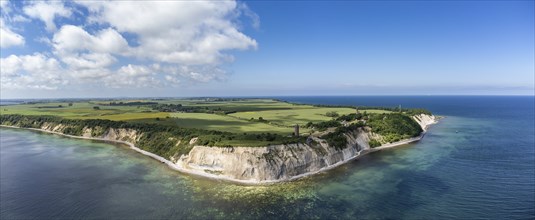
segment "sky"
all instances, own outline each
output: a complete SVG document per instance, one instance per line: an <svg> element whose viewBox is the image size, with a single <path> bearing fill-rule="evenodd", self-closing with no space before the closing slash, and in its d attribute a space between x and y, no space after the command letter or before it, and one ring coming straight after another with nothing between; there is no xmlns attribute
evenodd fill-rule
<svg viewBox="0 0 535 220"><path fill-rule="evenodd" d="M0 45L0 98L155 97L220 96L360 95L534 95L535 73L535 1L113 1L0 1L1 16Z"/></svg>

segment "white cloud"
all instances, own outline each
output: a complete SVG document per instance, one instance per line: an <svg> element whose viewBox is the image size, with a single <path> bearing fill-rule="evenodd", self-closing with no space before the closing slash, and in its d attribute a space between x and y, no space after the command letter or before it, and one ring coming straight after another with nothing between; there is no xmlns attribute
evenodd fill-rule
<svg viewBox="0 0 535 220"><path fill-rule="evenodd" d="M52 40L55 54L72 69L76 70L82 68L88 69L91 68L104 68L116 62L118 60L111 54L123 54L128 52L128 43L118 32L113 29L109 28L100 31L93 36L80 27L69 25L65 25L56 33L55 33Z"/></svg>
<svg viewBox="0 0 535 220"><path fill-rule="evenodd" d="M237 9L237 3L233 1L160 1L156 2L142 1L98 1L94 2L80 1L79 3L86 6L91 12L90 20L102 24L108 24L120 31L136 34L139 46L132 49L132 53L137 57L155 61L185 65L213 65L232 60L232 56L223 52L236 49L242 50L257 48L256 41L240 32L232 17Z"/></svg>
<svg viewBox="0 0 535 220"><path fill-rule="evenodd" d="M49 58L44 55L39 53L36 53L32 55L25 55L21 56L11 55L5 58L2 58L1 61L2 61L0 65L3 73L10 75L14 74L19 70L23 70L27 72L42 72L57 71L60 67L59 62L53 58Z"/></svg>
<svg viewBox="0 0 535 220"><path fill-rule="evenodd" d="M12 8L10 1L6 0L0 0L0 10L2 15L2 19L4 19L9 22L29 22L30 20L29 18L25 17L21 14L19 12L21 11L17 8Z"/></svg>
<svg viewBox="0 0 535 220"><path fill-rule="evenodd" d="M21 69L22 64L20 63L22 62L20 58L19 57L14 55L10 55L10 56L1 59L0 66L2 76L6 76L7 77L16 75L19 69Z"/></svg>
<svg viewBox="0 0 535 220"><path fill-rule="evenodd" d="M142 76L146 76L151 75L152 70L144 66L134 65L129 64L126 66L122 66L118 71L118 73L126 76L137 77Z"/></svg>
<svg viewBox="0 0 535 220"><path fill-rule="evenodd" d="M0 0L0 10L1 14L0 21L0 48L5 48L15 46L20 46L25 44L25 40L23 36L13 31L11 27L8 23L11 22L20 22L24 21L23 17L17 15L13 18L10 17L11 12L13 11L10 5L9 1Z"/></svg>
<svg viewBox="0 0 535 220"><path fill-rule="evenodd" d="M175 87L179 85L181 81L176 77L174 76L169 75L165 75L165 79L167 84L172 86Z"/></svg>
<svg viewBox="0 0 535 220"><path fill-rule="evenodd" d="M88 69L74 69L68 70L69 76L70 77L76 80L76 82L83 83L89 83L93 86L95 84L91 84L98 82L99 87L102 83L102 79L109 76L109 75L114 74L109 69L105 68L90 68Z"/></svg>
<svg viewBox="0 0 535 220"><path fill-rule="evenodd" d="M227 75L226 71L215 66L181 66L171 65L169 66L158 66L158 70L159 70L175 77L181 77L193 82L207 82L217 80L219 81L226 80Z"/></svg>
<svg viewBox="0 0 535 220"><path fill-rule="evenodd" d="M40 53L36 53L32 55L25 55L21 56L11 55L5 58L0 59L0 70L1 88L28 88L49 89L53 89L60 85L64 84L68 81L61 76L62 70L60 64L56 59L48 57Z"/></svg>
<svg viewBox="0 0 535 220"><path fill-rule="evenodd" d="M24 45L25 41L23 36L14 32L7 26L2 18L0 18L0 46L1 48L5 48L9 47L16 46Z"/></svg>
<svg viewBox="0 0 535 220"><path fill-rule="evenodd" d="M25 7L23 10L25 14L32 18L42 20L45 24L47 31L56 31L56 26L54 20L57 17L71 17L72 13L71 9L65 7L63 2L57 1L36 1Z"/></svg>
<svg viewBox="0 0 535 220"><path fill-rule="evenodd" d="M208 82L214 80L225 80L228 72L221 68L222 64L233 61L234 57L228 52L232 50L248 50L257 48L257 42L240 31L238 17L243 14L251 13L246 6L232 1L82 1L77 3L83 7L87 7L89 13L83 25L71 25L66 19L58 20L57 17L79 20L76 16L84 14L82 12L73 14L77 7L70 8L60 1L36 1L28 4L19 11L24 12L25 16L43 21L47 31L53 32L51 37L35 37L36 42L46 44L52 48L51 53L38 53L22 56L12 55L2 59L2 88L27 88L50 89L79 85L117 88L176 86L185 82ZM24 37L10 30L2 22L2 46L24 45ZM25 22L27 18L19 14L15 22ZM121 65L126 62L131 64Z"/></svg>
<svg viewBox="0 0 535 220"><path fill-rule="evenodd" d="M238 6L240 10L238 11L241 13L242 13L251 20L251 23L252 27L258 30L260 27L260 17L254 12L244 3L239 3Z"/></svg>
<svg viewBox="0 0 535 220"><path fill-rule="evenodd" d="M113 88L134 87L140 88L143 87L155 87L160 85L160 81L155 78L155 72L148 67L140 65L133 65L129 64L120 68L119 68L117 72L108 76L104 81L108 86Z"/></svg>
<svg viewBox="0 0 535 220"><path fill-rule="evenodd" d="M11 10L9 6L9 1L7 0L0 0L0 9L2 12L3 13L9 13Z"/></svg>
<svg viewBox="0 0 535 220"><path fill-rule="evenodd" d="M128 44L121 34L111 28L100 30L97 34L93 35L90 34L80 27L71 25L63 25L59 31L54 34L52 41L56 50L62 52L68 52L89 51L99 53L113 53L117 54L124 53L128 50Z"/></svg>
<svg viewBox="0 0 535 220"><path fill-rule="evenodd" d="M62 54L61 59L66 64L72 69L76 70L83 69L94 69L103 68L107 67L116 62L116 58L106 53L83 53L81 54Z"/></svg>
<svg viewBox="0 0 535 220"><path fill-rule="evenodd" d="M15 22L29 22L30 20L30 19L25 17L21 15L16 15L12 17L12 21Z"/></svg>
<svg viewBox="0 0 535 220"><path fill-rule="evenodd" d="M199 82L207 82L215 80L225 80L227 72L219 68L215 67L204 66L201 66L197 67L182 67L180 72L178 72L178 74L186 78Z"/></svg>

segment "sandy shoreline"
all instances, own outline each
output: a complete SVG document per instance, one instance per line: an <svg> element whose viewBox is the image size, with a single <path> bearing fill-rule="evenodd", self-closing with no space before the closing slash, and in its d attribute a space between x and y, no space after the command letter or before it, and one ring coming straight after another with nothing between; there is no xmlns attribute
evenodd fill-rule
<svg viewBox="0 0 535 220"><path fill-rule="evenodd" d="M156 154L140 149L130 142L100 138L84 137L71 135L35 128L23 128L14 126L0 125L0 127L31 130L54 134L72 138L110 142L128 145L132 149L142 154L166 164L171 169L184 173L203 177L216 180L220 180L249 185L261 185L272 184L282 182L286 182L295 180L309 176L332 169L368 154L374 152L399 146L415 142L421 140L425 135L427 128L417 137L407 139L392 143L387 144L367 150L360 151L354 156L347 159L312 172L305 173L292 177L288 179L278 180L257 181L251 180L243 180L235 179L208 173L195 171L184 168Z"/></svg>

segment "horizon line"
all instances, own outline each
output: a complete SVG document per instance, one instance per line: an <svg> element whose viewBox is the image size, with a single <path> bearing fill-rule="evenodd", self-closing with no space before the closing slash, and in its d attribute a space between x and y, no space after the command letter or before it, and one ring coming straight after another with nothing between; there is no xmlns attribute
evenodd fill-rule
<svg viewBox="0 0 535 220"><path fill-rule="evenodd" d="M0 98L0 100L34 100L75 99L144 99L165 98L169 99L196 98L252 98L250 99L259 98L266 98L289 97L442 97L446 96L465 97L535 97L535 94L469 94L443 94L423 95L419 94L403 95L382 95L376 94L378 95L269 95L247 96L183 96L119 96L97 97L59 97L37 98Z"/></svg>

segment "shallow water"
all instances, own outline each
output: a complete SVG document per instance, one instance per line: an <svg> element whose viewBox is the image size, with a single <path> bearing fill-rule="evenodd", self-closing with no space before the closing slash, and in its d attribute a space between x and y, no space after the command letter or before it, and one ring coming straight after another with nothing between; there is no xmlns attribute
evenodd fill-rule
<svg viewBox="0 0 535 220"><path fill-rule="evenodd" d="M384 105L399 102L408 107L424 107L447 117L431 128L425 138L420 142L370 154L333 170L294 182L265 186L247 186L186 175L169 169L158 162L120 145L68 138L26 130L0 128L0 215L1 219L24 218L137 218L239 219L282 218L309 219L361 218L446 219L454 218L535 219L535 142L533 97L293 97L284 97L289 100L313 103L366 105L383 100Z"/></svg>

